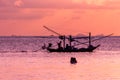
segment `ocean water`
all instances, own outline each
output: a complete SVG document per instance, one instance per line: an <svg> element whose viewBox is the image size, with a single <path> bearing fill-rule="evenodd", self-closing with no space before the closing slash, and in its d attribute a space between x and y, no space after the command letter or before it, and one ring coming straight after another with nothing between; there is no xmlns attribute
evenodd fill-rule
<svg viewBox="0 0 120 80"><path fill-rule="evenodd" d="M50 53L45 50L42 50L41 47L44 43L48 43L51 42L55 44L59 40L51 38L49 40L48 38L30 37L0 37L0 80L120 80L120 37L110 37L91 43L94 45L101 44L101 46L93 52L91 53L86 52L72 53ZM78 63L76 64L70 64L70 58L72 57L76 57ZM85 45L81 45L79 46L83 46ZM80 40L83 41L84 43L84 40Z"/></svg>

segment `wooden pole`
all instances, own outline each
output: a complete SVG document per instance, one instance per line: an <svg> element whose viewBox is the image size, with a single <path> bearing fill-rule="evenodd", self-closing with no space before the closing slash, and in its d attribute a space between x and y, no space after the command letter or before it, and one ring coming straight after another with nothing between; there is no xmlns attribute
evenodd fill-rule
<svg viewBox="0 0 120 80"><path fill-rule="evenodd" d="M69 45L71 49L71 44L72 36L70 34L69 39Z"/></svg>
<svg viewBox="0 0 120 80"><path fill-rule="evenodd" d="M65 34L63 37L63 47L65 50Z"/></svg>
<svg viewBox="0 0 120 80"><path fill-rule="evenodd" d="M91 44L91 33L89 31L89 47Z"/></svg>

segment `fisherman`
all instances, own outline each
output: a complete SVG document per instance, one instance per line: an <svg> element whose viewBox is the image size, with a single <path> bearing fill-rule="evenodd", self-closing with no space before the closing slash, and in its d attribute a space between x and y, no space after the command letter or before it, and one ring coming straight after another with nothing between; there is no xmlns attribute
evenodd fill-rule
<svg viewBox="0 0 120 80"><path fill-rule="evenodd" d="M71 50L71 48L67 43L65 49L66 50L68 51Z"/></svg>
<svg viewBox="0 0 120 80"><path fill-rule="evenodd" d="M52 47L52 43L49 43L47 48L48 48Z"/></svg>
<svg viewBox="0 0 120 80"><path fill-rule="evenodd" d="M67 43L66 45L66 49L70 48L69 47Z"/></svg>
<svg viewBox="0 0 120 80"><path fill-rule="evenodd" d="M61 51L62 47L61 45L62 41L61 41L57 43L58 45L58 49L60 49Z"/></svg>

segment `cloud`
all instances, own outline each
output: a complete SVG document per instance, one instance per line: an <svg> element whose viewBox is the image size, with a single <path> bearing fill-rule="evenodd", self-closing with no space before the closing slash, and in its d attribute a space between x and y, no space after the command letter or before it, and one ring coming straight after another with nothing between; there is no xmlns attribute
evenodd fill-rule
<svg viewBox="0 0 120 80"><path fill-rule="evenodd" d="M115 9L120 9L120 0L109 0L111 1L107 1L105 2L105 6L109 6L111 8L115 8L113 9L117 8Z"/></svg>
<svg viewBox="0 0 120 80"><path fill-rule="evenodd" d="M72 2L77 3L83 3L87 4L100 5L104 5L102 4L106 1L104 0L72 0Z"/></svg>
<svg viewBox="0 0 120 80"><path fill-rule="evenodd" d="M33 0L35 1L31 0L23 0L23 1L25 5L22 7L27 8L56 8L54 9L58 8L57 9L63 8L61 9L71 9L75 8L79 9L83 8L81 9L95 9L93 8L97 9L95 8L100 9L106 8L104 9L116 8L120 8L120 1L118 0ZM117 7L116 5L117 3Z"/></svg>
<svg viewBox="0 0 120 80"><path fill-rule="evenodd" d="M118 0L33 0L35 1L31 0L0 0L0 10L1 14L0 15L0 19L4 20L15 19L40 19L46 17L50 15L53 15L55 10L64 9L80 9L78 10L85 9L96 9L94 10L103 9L120 9L120 1ZM75 17L72 19L77 19L80 17Z"/></svg>
<svg viewBox="0 0 120 80"><path fill-rule="evenodd" d="M21 0L0 0L0 7L5 7L3 8L8 7L19 7L23 5L25 3Z"/></svg>
<svg viewBox="0 0 120 80"><path fill-rule="evenodd" d="M32 8L34 9L28 8L23 9L19 8L13 8L15 9L7 8L0 8L0 13L1 11L0 18L2 20L26 20L37 19L41 19L48 16L52 15L54 12L54 10L50 10L36 9Z"/></svg>
<svg viewBox="0 0 120 80"><path fill-rule="evenodd" d="M14 3L15 6L20 7L24 4L22 0L16 0Z"/></svg>
<svg viewBox="0 0 120 80"><path fill-rule="evenodd" d="M8 2L4 0L0 0L0 7L4 7L7 6Z"/></svg>
<svg viewBox="0 0 120 80"><path fill-rule="evenodd" d="M105 9L103 8L107 9L118 8L119 10L120 6L120 1L118 0L33 0L35 1L31 0L0 0L0 6L4 7L8 6L6 7L13 7L28 8L43 8L58 9L75 9L73 8L82 9L80 8L85 9Z"/></svg>

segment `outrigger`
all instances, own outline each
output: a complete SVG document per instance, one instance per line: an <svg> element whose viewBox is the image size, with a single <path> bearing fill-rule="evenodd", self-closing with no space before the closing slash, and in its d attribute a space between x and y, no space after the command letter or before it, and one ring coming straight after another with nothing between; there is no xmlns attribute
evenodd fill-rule
<svg viewBox="0 0 120 80"><path fill-rule="evenodd" d="M48 44L47 48L44 44L43 48L44 46L44 49L46 49L50 52L92 52L97 48L101 45L100 44L95 46L94 46L90 43L92 42L91 37L91 33L89 33L88 41L83 43L78 41L73 38L72 38L71 34L69 37L67 37L64 35L62 35L45 26L43 26L43 27L52 32L58 35L59 35L59 39L61 40L58 44L57 42L58 46L57 48L52 48L52 43L48 43ZM85 48L77 48L74 46L78 45L80 44L84 44L88 46ZM100 39L101 39L107 37L111 36L112 34L109 35L101 38ZM75 42L80 43L75 45L74 43L74 45L71 43ZM94 41L99 40L99 39L94 39L96 40L92 40ZM68 40L67 44L66 41L66 40ZM87 43L89 44L86 44Z"/></svg>

